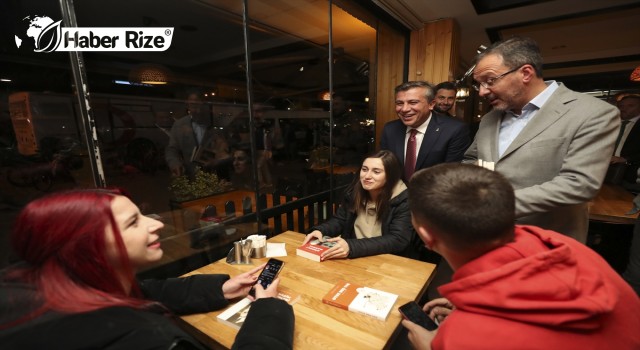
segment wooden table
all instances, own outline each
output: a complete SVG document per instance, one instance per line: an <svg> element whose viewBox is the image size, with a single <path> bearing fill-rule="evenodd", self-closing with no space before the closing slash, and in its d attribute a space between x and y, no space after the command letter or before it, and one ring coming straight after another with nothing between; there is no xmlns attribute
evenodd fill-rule
<svg viewBox="0 0 640 350"><path fill-rule="evenodd" d="M589 204L589 219L595 221L620 224L635 224L638 214L629 215L625 214L632 209L633 205L632 201L635 196L622 187L617 185L607 184L603 184L598 194Z"/></svg>
<svg viewBox="0 0 640 350"><path fill-rule="evenodd" d="M427 287L435 268L433 264L388 254L352 259L344 259L316 262L296 256L296 249L302 242L304 236L298 232L287 231L270 239L269 242L285 243L288 256L277 258L284 261L285 265L280 275L281 285L302 294L300 300L294 304L295 322L294 349L379 349L388 348L401 328L401 316L396 308L411 300L419 300ZM397 294L399 297L386 321L344 310L322 303L322 298L340 278L362 285ZM224 310L182 317L185 329L210 348L230 348L238 331L217 321L216 316ZM249 270L255 266L239 265L229 265L223 259L187 274L214 273L225 273L233 276ZM253 259L256 265L263 263L267 259Z"/></svg>

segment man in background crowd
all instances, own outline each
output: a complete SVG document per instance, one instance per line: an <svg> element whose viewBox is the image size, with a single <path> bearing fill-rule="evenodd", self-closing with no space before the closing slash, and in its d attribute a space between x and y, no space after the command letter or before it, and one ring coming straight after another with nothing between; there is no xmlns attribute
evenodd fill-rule
<svg viewBox="0 0 640 350"><path fill-rule="evenodd" d="M435 86L435 100L434 111L445 115L452 116L451 110L453 107L456 99L456 95L457 91L455 83L446 81L448 82L442 82Z"/></svg>
<svg viewBox="0 0 640 350"><path fill-rule="evenodd" d="M638 176L638 169L640 166L640 126L638 122L640 118L640 95L625 95L617 102L617 106L620 111L621 124L618 136L616 140L614 153L611 158L611 166L615 168L616 164L624 169L624 179L627 183L636 184ZM633 190L637 191L639 186L634 186Z"/></svg>
<svg viewBox="0 0 640 350"><path fill-rule="evenodd" d="M215 172L221 177L228 179L232 161L228 138L223 132L212 127L211 112L208 105L203 102L201 96L197 93L190 93L187 98L187 115L175 121L171 128L169 143L165 150L165 160L173 176L185 175L191 178L194 176L197 166L203 170Z"/></svg>

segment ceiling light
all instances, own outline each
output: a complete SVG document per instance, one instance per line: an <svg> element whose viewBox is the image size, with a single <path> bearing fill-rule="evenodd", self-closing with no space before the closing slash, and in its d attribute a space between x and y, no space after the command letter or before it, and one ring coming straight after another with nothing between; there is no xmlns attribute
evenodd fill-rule
<svg viewBox="0 0 640 350"><path fill-rule="evenodd" d="M630 80L636 82L640 82L640 66L637 66L632 72L630 76Z"/></svg>
<svg viewBox="0 0 640 350"><path fill-rule="evenodd" d="M170 73L168 69L162 65L154 64L148 63L150 64L144 64L134 67L130 73L130 81L137 82L145 84L158 85L163 85L169 82Z"/></svg>
<svg viewBox="0 0 640 350"><path fill-rule="evenodd" d="M331 96L330 92L327 90L323 91L321 91L318 96L319 99L325 101L329 101Z"/></svg>

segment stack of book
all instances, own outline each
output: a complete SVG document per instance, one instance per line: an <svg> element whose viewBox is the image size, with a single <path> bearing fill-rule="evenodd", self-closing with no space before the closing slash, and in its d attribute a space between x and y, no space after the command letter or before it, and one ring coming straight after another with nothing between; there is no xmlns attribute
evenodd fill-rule
<svg viewBox="0 0 640 350"><path fill-rule="evenodd" d="M246 297L234 304L216 317L218 321L239 330L244 322L252 304L250 299ZM300 294L293 291L285 287L279 286L278 291L279 292L277 298L285 301L291 305L295 304L300 298Z"/></svg>
<svg viewBox="0 0 640 350"><path fill-rule="evenodd" d="M361 286L341 279L322 299L323 303L341 308L347 310L371 316L381 320L385 320L397 299L398 295L367 287Z"/></svg>

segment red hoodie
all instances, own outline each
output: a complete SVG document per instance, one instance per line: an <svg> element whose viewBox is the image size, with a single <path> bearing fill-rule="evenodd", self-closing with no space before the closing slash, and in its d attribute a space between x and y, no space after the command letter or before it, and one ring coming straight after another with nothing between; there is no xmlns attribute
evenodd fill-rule
<svg viewBox="0 0 640 350"><path fill-rule="evenodd" d="M515 241L491 251L459 268L453 276L453 281L439 288L440 293L455 305L456 309L441 325L432 343L432 349L514 349L518 350L535 349L585 350L590 349L640 350L640 299L627 283L596 253L584 245L566 236L531 226L516 226Z"/></svg>

